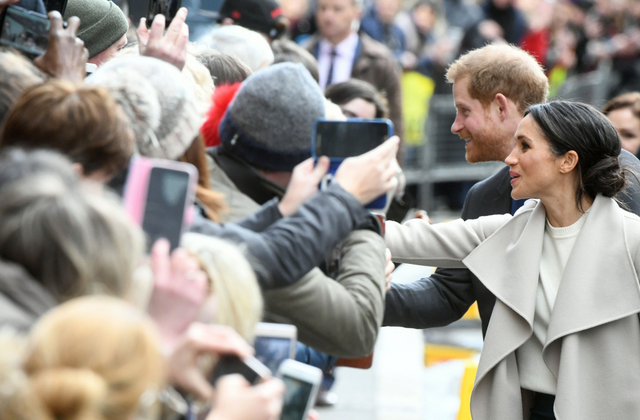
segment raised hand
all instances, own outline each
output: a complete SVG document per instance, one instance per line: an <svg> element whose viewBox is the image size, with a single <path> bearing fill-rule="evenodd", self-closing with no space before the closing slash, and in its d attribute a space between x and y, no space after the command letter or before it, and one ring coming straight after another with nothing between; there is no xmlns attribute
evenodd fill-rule
<svg viewBox="0 0 640 420"><path fill-rule="evenodd" d="M161 14L156 15L149 30L146 25L146 18L141 18L137 31L137 35L139 43L140 55L157 58L173 65L182 71L186 62L187 54L187 45L189 37L189 30L188 26L185 22L187 15L187 9L183 7L179 9L165 33L165 17Z"/></svg>

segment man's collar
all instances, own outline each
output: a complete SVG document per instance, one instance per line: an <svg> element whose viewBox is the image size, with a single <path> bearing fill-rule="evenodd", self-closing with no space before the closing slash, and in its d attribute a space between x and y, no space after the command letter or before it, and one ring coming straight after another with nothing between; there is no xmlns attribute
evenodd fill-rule
<svg viewBox="0 0 640 420"><path fill-rule="evenodd" d="M325 38L323 37L320 38L319 47L319 54L329 54L334 48L338 56L343 55L352 54L356 47L358 42L358 35L356 32L352 32L349 36L335 46Z"/></svg>

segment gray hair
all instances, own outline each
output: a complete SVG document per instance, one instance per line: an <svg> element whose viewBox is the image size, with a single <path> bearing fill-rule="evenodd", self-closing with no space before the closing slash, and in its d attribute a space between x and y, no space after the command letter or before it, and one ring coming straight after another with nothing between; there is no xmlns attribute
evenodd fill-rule
<svg viewBox="0 0 640 420"><path fill-rule="evenodd" d="M3 198L0 202L0 258L21 265L60 302L82 295L97 293L105 293L123 297L128 291L133 271L139 262L143 248L143 238L140 229L130 220L122 207L111 198L95 191L72 186L61 177L49 172L30 175L4 185L0 191Z"/></svg>
<svg viewBox="0 0 640 420"><path fill-rule="evenodd" d="M210 48L235 57L244 63L254 72L272 64L274 60L274 55L268 43L264 37L258 33L236 25L223 25L215 28L197 41L203 44Z"/></svg>

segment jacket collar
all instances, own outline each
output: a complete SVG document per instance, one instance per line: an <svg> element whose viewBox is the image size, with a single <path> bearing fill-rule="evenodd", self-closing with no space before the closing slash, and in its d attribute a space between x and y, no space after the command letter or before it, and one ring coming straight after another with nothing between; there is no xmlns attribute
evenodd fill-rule
<svg viewBox="0 0 640 420"><path fill-rule="evenodd" d="M285 192L284 188L265 178L256 170L247 163L241 159L229 152L223 146L215 148L208 148L207 152L215 161L225 173L237 188L241 192L249 197L258 204L262 205L275 197L282 198Z"/></svg>

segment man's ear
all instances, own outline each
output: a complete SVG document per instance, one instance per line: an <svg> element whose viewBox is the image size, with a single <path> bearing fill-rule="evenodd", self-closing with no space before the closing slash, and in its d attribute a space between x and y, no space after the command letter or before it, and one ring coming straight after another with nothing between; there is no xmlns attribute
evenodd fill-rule
<svg viewBox="0 0 640 420"><path fill-rule="evenodd" d="M562 159L560 167L560 173L569 173L574 170L578 163L579 158L577 152L570 150L560 159Z"/></svg>
<svg viewBox="0 0 640 420"><path fill-rule="evenodd" d="M73 169L76 173L78 177L79 178L83 178L85 174L84 175L84 170L81 164L79 163L72 163L72 167Z"/></svg>
<svg viewBox="0 0 640 420"><path fill-rule="evenodd" d="M494 98L494 102L499 114L501 121L505 121L509 116L510 111L509 106L509 101L502 93L497 93Z"/></svg>

